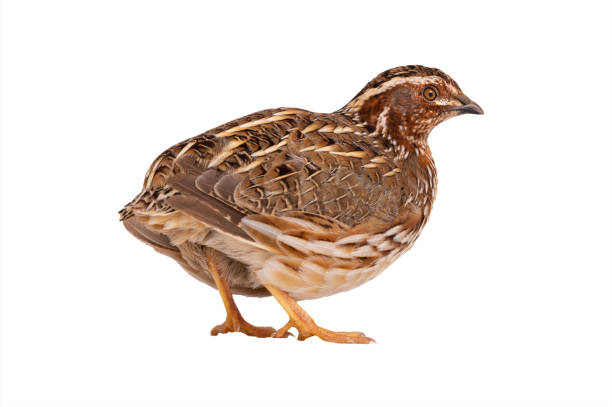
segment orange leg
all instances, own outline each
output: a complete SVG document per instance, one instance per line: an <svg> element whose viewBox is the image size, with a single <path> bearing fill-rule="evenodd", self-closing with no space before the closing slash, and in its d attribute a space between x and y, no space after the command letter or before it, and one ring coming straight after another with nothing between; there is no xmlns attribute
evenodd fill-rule
<svg viewBox="0 0 612 407"><path fill-rule="evenodd" d="M335 332L319 327L309 315L299 306L295 300L288 295L288 293L273 286L264 285L276 299L288 314L290 319L288 323L276 332L275 336L280 337L286 335L290 328L295 327L299 333L298 340L304 340L312 336L316 336L325 341L340 343L356 343L365 344L375 342L374 340L366 336L360 332Z"/></svg>
<svg viewBox="0 0 612 407"><path fill-rule="evenodd" d="M206 258L209 271L215 283L222 298L227 314L225 322L215 327L211 331L211 335L215 336L220 333L237 332L241 332L249 336L262 337L288 337L287 333L276 335L277 331L271 327L258 327L250 324L243 319L235 303L228 284L221 276L217 267L214 256L210 255Z"/></svg>

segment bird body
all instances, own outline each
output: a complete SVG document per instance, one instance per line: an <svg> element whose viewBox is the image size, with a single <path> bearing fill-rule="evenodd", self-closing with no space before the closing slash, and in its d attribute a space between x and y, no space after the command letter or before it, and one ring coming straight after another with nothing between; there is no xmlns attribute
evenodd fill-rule
<svg viewBox="0 0 612 407"><path fill-rule="evenodd" d="M290 324L278 331L255 332L256 336L285 336L290 327L297 327L302 339L312 335L338 342L367 342L366 337L351 333L341 336L300 320L293 300L314 299L352 289L375 277L412 246L429 218L437 187L437 172L427 141L430 130L441 121L462 113L482 113L480 107L466 98L452 79L437 69L407 65L381 73L343 108L333 113L317 113L295 108L283 108L260 111L225 124L169 148L156 158L147 172L142 192L120 212L123 223L131 233L160 252L173 258L196 278L220 290L228 311L228 320L233 309L226 299L235 293L251 296L274 295L290 316ZM227 322L219 331L245 330L227 326Z"/></svg>

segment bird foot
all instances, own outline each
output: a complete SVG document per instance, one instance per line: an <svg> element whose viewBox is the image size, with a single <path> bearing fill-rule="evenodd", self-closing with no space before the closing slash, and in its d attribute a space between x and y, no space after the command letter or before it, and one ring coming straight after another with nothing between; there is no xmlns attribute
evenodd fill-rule
<svg viewBox="0 0 612 407"><path fill-rule="evenodd" d="M298 329L298 340L302 341L315 335L324 341L339 343L362 344L375 343L375 340L366 336L361 332L338 332L325 329L318 326L312 320L308 321L295 321L291 320L274 334L274 337L285 337L289 329L294 328Z"/></svg>
<svg viewBox="0 0 612 407"><path fill-rule="evenodd" d="M272 327L259 327L250 324L239 315L235 316L228 316L223 324L215 326L211 331L211 335L215 336L221 333L223 334L231 332L240 332L246 335L262 338L271 337L280 337L284 338L292 334L286 332L285 335L276 336L277 330Z"/></svg>

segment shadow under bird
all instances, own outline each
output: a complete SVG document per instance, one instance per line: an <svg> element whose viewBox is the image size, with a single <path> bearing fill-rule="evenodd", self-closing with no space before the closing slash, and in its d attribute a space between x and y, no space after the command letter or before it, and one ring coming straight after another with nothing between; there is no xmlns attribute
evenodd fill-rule
<svg viewBox="0 0 612 407"><path fill-rule="evenodd" d="M316 113L296 108L282 108L260 111L232 121L170 147L155 159L146 174L142 191L120 211L121 220L128 231L157 251L174 259L195 278L218 289L227 313L226 321L212 329L211 334L238 332L257 337L287 337L291 328L296 328L300 341L314 335L326 341L344 343L369 343L373 340L360 332L336 332L319 327L296 301L319 298L355 288L375 277L412 246L427 222L436 193L437 173L427 140L431 130L442 121L465 113L484 114L480 106L467 97L452 78L438 69L412 65L388 70L375 77L344 107L333 113ZM289 322L280 329L254 326L244 321L231 294L259 297L273 295L288 314Z"/></svg>

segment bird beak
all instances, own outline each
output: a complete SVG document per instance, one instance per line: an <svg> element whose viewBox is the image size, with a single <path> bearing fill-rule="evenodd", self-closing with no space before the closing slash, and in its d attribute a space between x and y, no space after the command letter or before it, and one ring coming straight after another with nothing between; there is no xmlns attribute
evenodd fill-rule
<svg viewBox="0 0 612 407"><path fill-rule="evenodd" d="M479 105L463 94L458 95L454 98L461 103L461 105L452 107L447 110L457 111L461 114L469 113L470 114L484 114L483 109Z"/></svg>

